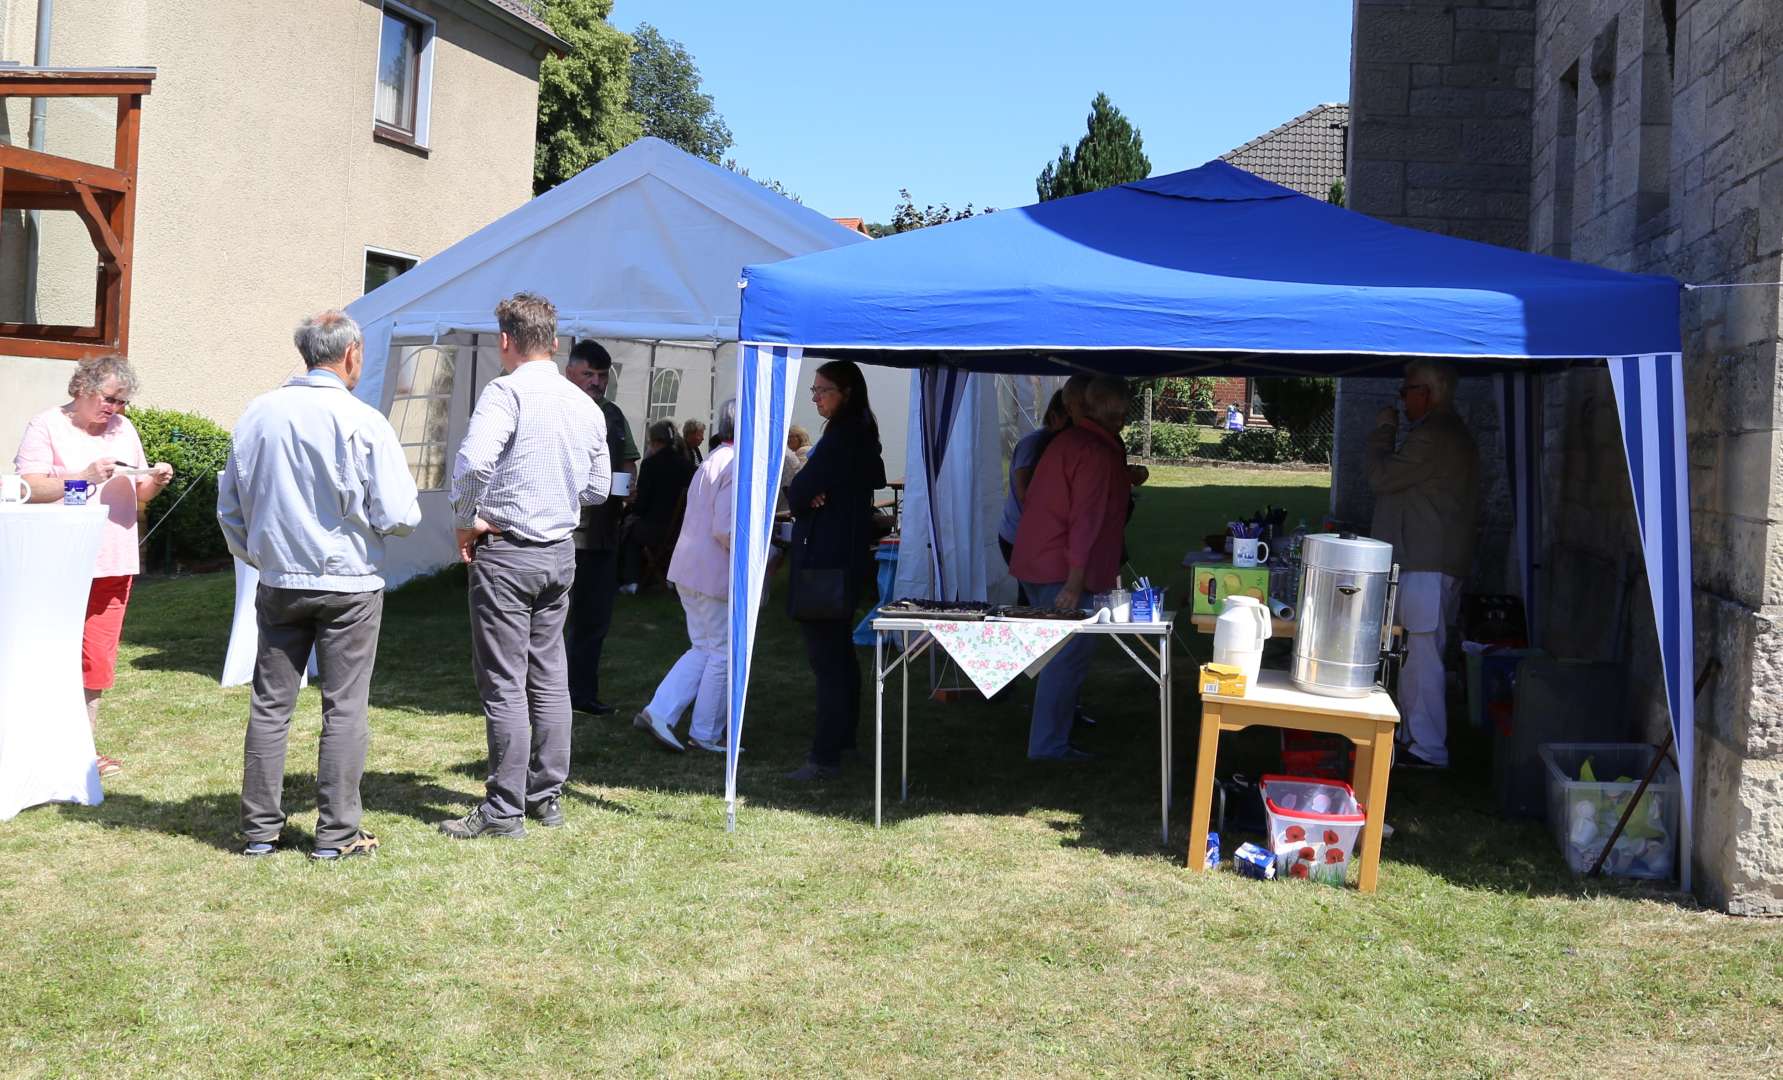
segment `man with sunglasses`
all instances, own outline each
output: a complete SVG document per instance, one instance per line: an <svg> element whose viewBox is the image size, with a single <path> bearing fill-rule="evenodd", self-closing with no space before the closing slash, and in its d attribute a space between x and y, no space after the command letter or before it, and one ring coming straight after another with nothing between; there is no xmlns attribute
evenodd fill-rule
<svg viewBox="0 0 1783 1080"><path fill-rule="evenodd" d="M1452 406L1457 373L1451 363L1419 360L1408 364L1399 393L1408 431L1399 438L1399 410L1383 408L1366 446L1365 473L1376 498L1372 536L1391 544L1401 573L1397 615L1406 633L1406 658L1399 682L1402 748L1398 763L1409 767L1446 768L1449 762L1443 657L1449 625L1456 617L1461 585L1472 570L1478 500L1478 457L1473 437Z"/></svg>

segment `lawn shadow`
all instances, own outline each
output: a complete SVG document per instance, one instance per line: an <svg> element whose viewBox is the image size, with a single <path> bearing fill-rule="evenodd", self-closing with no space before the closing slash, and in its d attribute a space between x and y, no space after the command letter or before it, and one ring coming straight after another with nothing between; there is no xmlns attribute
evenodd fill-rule
<svg viewBox="0 0 1783 1080"><path fill-rule="evenodd" d="M108 793L102 803L94 807L62 806L62 813L95 822L106 829L128 829L188 838L228 852L240 847L240 797L238 792L211 792L174 800L156 800L131 792ZM361 804L371 813L404 815L430 825L463 813L467 799L463 792L441 787L420 773L367 771L361 781ZM289 820L284 831L287 841L312 842L313 836L295 821L312 818L317 809L314 772L285 774L283 805Z"/></svg>

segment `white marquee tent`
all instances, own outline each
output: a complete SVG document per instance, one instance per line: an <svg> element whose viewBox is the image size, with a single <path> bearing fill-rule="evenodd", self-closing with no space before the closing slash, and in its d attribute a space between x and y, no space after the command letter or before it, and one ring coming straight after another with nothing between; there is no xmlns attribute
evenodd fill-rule
<svg viewBox="0 0 1783 1080"><path fill-rule="evenodd" d="M864 241L865 237L736 173L696 158L658 139L646 138L605 159L356 301L346 310L365 328L366 371L355 394L391 416L423 491L424 525L412 536L390 542L386 573L392 585L454 560L447 495L451 463L481 388L499 373L493 307L502 298L524 288L554 300L564 336L602 340L619 370L615 396L639 440L649 419L708 419L734 386L741 268ZM903 461L909 375L888 369L868 368L870 390L888 434L887 460ZM816 433L817 417L802 394L792 419Z"/></svg>

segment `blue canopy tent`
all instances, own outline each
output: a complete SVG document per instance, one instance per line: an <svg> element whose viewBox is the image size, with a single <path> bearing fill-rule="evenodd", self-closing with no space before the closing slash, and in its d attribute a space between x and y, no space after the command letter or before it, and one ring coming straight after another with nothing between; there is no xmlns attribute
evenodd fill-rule
<svg viewBox="0 0 1783 1080"><path fill-rule="evenodd" d="M1467 375L1500 376L1526 604L1533 610L1538 429L1533 412L1538 373L1567 363L1608 361L1618 401L1685 792L1684 836L1689 838L1694 773L1691 581L1678 284L1671 278L1633 275L1394 226L1305 196L1218 161L1187 171L744 270L740 325L737 502L732 556L730 752L726 772L727 819L734 824L737 761L754 631L787 421L803 353L924 370L923 464L931 480L944 448L958 382L973 373L1068 374L1083 371L1140 377L1211 374L1395 375L1409 357L1448 357Z"/></svg>

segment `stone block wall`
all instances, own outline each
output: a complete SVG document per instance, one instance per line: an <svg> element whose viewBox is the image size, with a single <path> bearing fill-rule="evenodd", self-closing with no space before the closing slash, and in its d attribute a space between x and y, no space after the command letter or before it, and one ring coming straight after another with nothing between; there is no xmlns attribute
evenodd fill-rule
<svg viewBox="0 0 1783 1080"><path fill-rule="evenodd" d="M1452 123L1464 102L1450 95L1413 95L1412 73L1441 68L1444 85L1489 74L1455 69L1462 26L1496 10L1509 20L1496 34L1530 33L1530 54L1508 88L1525 90L1524 232L1498 242L1625 270L1669 274L1689 283L1773 282L1783 278L1783 74L1783 5L1769 0L1544 0L1435 4L1358 1L1354 67L1352 205L1403 223L1431 227L1410 211L1439 208L1409 189L1438 151L1460 154L1459 173L1479 179L1433 227L1483 239L1506 206L1493 180L1508 184L1516 166L1504 163L1515 100L1497 125L1476 124L1465 146ZM1783 297L1775 287L1687 290L1683 307L1698 664L1717 658L1723 671L1697 702L1696 886L1702 900L1733 913L1783 915L1783 528L1779 315ZM1648 596L1611 386L1602 370L1581 368L1545 380L1543 551L1547 645L1569 655L1625 660L1637 686L1631 731L1657 741L1666 724ZM1339 401L1347 428L1378 407L1360 386ZM1408 69L1402 110L1398 88L1401 65ZM1469 38L1468 56L1484 56L1483 43ZM1469 161L1471 151L1491 152L1493 160ZM1356 501L1340 482L1335 498Z"/></svg>

